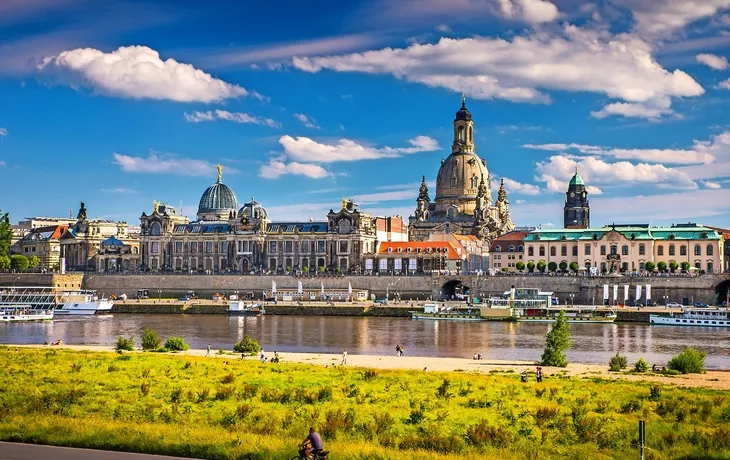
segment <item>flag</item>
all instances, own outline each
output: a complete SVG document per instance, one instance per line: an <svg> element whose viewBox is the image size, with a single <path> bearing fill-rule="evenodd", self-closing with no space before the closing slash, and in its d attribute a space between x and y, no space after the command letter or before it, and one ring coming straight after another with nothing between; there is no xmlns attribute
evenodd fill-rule
<svg viewBox="0 0 730 460"><path fill-rule="evenodd" d="M325 291L323 283L321 283L321 294L324 295Z"/></svg>
<svg viewBox="0 0 730 460"><path fill-rule="evenodd" d="M618 285L613 285L613 297L614 301L617 300L618 296Z"/></svg>
<svg viewBox="0 0 730 460"><path fill-rule="evenodd" d="M608 300L609 298L609 288L607 284L604 284L603 287L603 298L604 300Z"/></svg>
<svg viewBox="0 0 730 460"><path fill-rule="evenodd" d="M638 301L641 297L641 285L637 285L636 288L636 295L635 300L637 300Z"/></svg>
<svg viewBox="0 0 730 460"><path fill-rule="evenodd" d="M650 284L646 284L645 291L646 298L647 300L651 299L651 286Z"/></svg>
<svg viewBox="0 0 730 460"><path fill-rule="evenodd" d="M272 296L274 293L275 295L277 291L276 289L276 285L275 281L272 280Z"/></svg>
<svg viewBox="0 0 730 460"><path fill-rule="evenodd" d="M298 288L297 292L300 294L302 294L303 290L303 287L301 281L298 281Z"/></svg>
<svg viewBox="0 0 730 460"><path fill-rule="evenodd" d="M352 289L351 282L348 282L348 294L351 295L352 295Z"/></svg>
<svg viewBox="0 0 730 460"><path fill-rule="evenodd" d="M629 285L627 284L625 285L624 286L624 301L627 301L629 298Z"/></svg>

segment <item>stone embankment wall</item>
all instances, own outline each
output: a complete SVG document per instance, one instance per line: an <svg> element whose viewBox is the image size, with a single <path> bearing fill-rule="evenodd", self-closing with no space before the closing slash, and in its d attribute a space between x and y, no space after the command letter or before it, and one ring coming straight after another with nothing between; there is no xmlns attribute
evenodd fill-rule
<svg viewBox="0 0 730 460"><path fill-rule="evenodd" d="M692 277L621 277L519 276L347 276L340 277L328 276L297 277L287 276L186 275L169 274L153 275L104 275L100 274L78 275L74 274L62 275L22 274L5 273L0 275L0 286L56 286L64 288L83 288L97 290L105 294L125 294L130 298L134 298L138 289L148 289L151 297L178 297L188 290L196 291L203 299L216 292L253 292L258 299L264 291L270 291L272 281L276 282L278 289L296 289L297 281L301 281L305 291L319 292L323 283L326 289L347 289L349 283L356 289L366 289L378 297L384 297L387 290L390 294L399 293L402 299L413 299L424 300L437 297L446 282L457 280L470 288L478 297L486 298L504 293L512 286L538 288L555 293L563 304L572 297L575 304L601 304L603 297L603 284L619 285L619 297L623 299L623 285L629 284L629 298L633 300L636 286L642 285L642 296L646 284L652 284L652 298L659 303L663 303L663 297L667 296L669 301L680 302L684 300L705 302L712 305L716 300L716 288L724 293L724 286L730 284L730 274L711 274Z"/></svg>

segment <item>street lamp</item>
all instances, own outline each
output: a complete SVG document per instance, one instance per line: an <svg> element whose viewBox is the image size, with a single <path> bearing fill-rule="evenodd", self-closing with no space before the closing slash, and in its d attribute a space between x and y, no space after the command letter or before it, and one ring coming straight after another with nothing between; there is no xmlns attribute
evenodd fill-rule
<svg viewBox="0 0 730 460"><path fill-rule="evenodd" d="M386 289L386 302L389 301L389 289L391 286L395 286L400 280L400 278L395 281L387 284Z"/></svg>

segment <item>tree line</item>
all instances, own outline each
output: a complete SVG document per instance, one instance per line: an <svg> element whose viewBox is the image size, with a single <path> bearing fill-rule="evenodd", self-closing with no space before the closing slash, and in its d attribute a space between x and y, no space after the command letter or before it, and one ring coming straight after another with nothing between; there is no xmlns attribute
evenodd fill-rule
<svg viewBox="0 0 730 460"><path fill-rule="evenodd" d="M9 270L24 271L30 268L35 268L39 265L40 261L38 257L34 255L27 257L21 254L11 254L10 250L12 241L12 226L11 228L9 213L3 213L0 208L0 270Z"/></svg>

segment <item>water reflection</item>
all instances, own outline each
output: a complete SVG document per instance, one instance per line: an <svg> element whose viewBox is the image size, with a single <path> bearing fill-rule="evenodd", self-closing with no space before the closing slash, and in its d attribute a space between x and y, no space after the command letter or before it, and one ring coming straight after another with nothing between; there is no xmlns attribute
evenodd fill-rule
<svg viewBox="0 0 730 460"><path fill-rule="evenodd" d="M113 345L119 336L138 338L146 326L158 332L162 338L174 335L183 336L193 348L205 348L209 342L213 348L229 349L246 334L258 339L266 350L339 353L344 349L353 354L395 355L395 344L404 344L406 355L431 356L470 357L477 351L486 359L537 360L543 351L544 337L551 327L546 323L515 323L436 321L387 318L269 316L254 318L210 315L118 315L87 318L60 318L51 322L0 324L0 343L43 343L61 339L68 344ZM572 324L571 328L574 347L568 354L571 362L604 363L618 351L629 357L630 363L643 356L649 363L663 363L686 346L692 346L708 352L707 364L709 368L727 368L730 345L727 339L728 331L718 328L688 328L639 324Z"/></svg>

